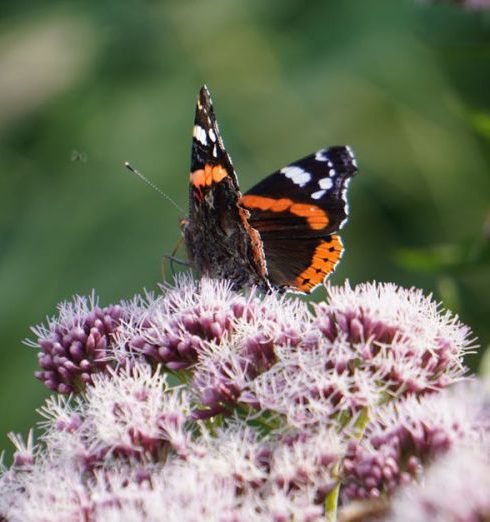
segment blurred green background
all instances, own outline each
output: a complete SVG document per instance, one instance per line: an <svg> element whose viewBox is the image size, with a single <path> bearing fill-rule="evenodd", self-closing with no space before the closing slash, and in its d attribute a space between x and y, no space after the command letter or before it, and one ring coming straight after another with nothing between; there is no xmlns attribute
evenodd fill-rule
<svg viewBox="0 0 490 522"><path fill-rule="evenodd" d="M36 351L21 344L32 325L55 313L57 302L96 289L104 305L157 285L163 254L171 252L179 237L178 212L165 200L126 172L122 165L128 159L185 208L194 104L200 85L205 81L211 89L222 132L244 190L278 167L329 144L351 144L358 158L360 173L350 187L351 218L343 237L348 251L332 280L338 284L348 277L353 283L369 280L390 281L432 292L472 327L483 348L490 343L490 196L490 12L473 12L457 6L390 0L289 1L282 0L235 2L221 0L165 1L54 1L34 2L3 0L0 9L0 448L7 447L6 431L26 432L47 392L32 374L36 367ZM467 362L476 368L479 360L476 355Z"/></svg>

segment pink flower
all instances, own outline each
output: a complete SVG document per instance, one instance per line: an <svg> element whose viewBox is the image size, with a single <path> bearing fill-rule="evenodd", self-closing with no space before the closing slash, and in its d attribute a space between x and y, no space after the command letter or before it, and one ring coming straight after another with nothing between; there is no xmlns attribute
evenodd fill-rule
<svg viewBox="0 0 490 522"><path fill-rule="evenodd" d="M423 520L429 520L437 522L467 522L488 520L490 516L490 454L474 449L457 448L439 459L428 468L422 483L415 483L401 490L400 494L395 496L387 522L396 521L417 522Z"/></svg>
<svg viewBox="0 0 490 522"><path fill-rule="evenodd" d="M393 494L399 487L409 483L414 479L419 478L425 466L441 455L456 447L477 447L485 418L483 410L483 389L475 382L471 385L460 385L435 395L429 395L419 398L413 396L379 407L371 416L361 440L353 439L349 443L343 464L343 487L342 495L345 502L356 499L377 498Z"/></svg>
<svg viewBox="0 0 490 522"><path fill-rule="evenodd" d="M458 381L469 380L462 359L473 347L469 329L418 290L406 290L390 284L327 287L327 301L311 307L300 300L273 294L262 296L254 290L245 295L234 292L227 282L204 279L196 282L184 276L173 288L164 287L161 295L146 294L102 309L94 298L77 298L60 306L58 317L35 329L41 369L37 376L58 395L51 396L40 410L39 441L11 436L16 448L13 465L0 474L0 516L10 521L54 522L68 520L114 521L124 519L145 522L165 519L169 521L208 520L219 522L264 521L318 521L333 517L339 500L343 509L360 500L378 499L403 513L403 497L397 494L427 472L427 481L443 456L461 451L488 451L489 418L485 392L479 383L454 386ZM414 502L412 510L418 517L426 505L438 513L449 513L450 508L431 494L429 501ZM475 512L486 517L486 505L475 491ZM447 490L457 491L456 477ZM425 498L417 489L409 489L418 498Z"/></svg>
<svg viewBox="0 0 490 522"><path fill-rule="evenodd" d="M41 349L38 355L39 364L42 369L36 373L36 377L43 382L49 389L62 393L70 393L84 388L86 384L91 382L93 374L105 370L110 354L111 337L124 317L124 309L118 305L101 308L97 305L97 299L93 293L89 299L77 295L72 302L64 302L59 305L59 317L48 319L48 324L35 326L32 330L37 337L37 341L28 341L29 346Z"/></svg>

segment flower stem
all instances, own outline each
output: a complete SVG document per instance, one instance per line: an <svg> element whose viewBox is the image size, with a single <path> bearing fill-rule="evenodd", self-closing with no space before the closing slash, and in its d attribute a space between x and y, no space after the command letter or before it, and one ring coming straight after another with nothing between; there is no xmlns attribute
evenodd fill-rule
<svg viewBox="0 0 490 522"><path fill-rule="evenodd" d="M339 479L336 485L329 494L325 497L325 522L337 522L337 515L338 501L341 483ZM340 468L340 464L337 464L333 471L336 475L338 473Z"/></svg>
<svg viewBox="0 0 490 522"><path fill-rule="evenodd" d="M337 515L338 501L340 490L341 482L340 477L336 485L329 494L325 497L325 522L337 522ZM354 437L359 440L362 438L366 426L369 420L369 409L364 406L359 413L354 423ZM339 461L335 466L333 470L333 474L339 476L341 465Z"/></svg>

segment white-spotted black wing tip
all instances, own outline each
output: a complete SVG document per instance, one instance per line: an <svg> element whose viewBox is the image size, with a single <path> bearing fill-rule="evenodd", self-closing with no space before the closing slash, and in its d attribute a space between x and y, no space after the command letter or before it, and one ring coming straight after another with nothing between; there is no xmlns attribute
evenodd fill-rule
<svg viewBox="0 0 490 522"><path fill-rule="evenodd" d="M210 92L206 84L203 84L200 89L199 92L197 103L199 109L205 108L206 109L212 107L212 101Z"/></svg>

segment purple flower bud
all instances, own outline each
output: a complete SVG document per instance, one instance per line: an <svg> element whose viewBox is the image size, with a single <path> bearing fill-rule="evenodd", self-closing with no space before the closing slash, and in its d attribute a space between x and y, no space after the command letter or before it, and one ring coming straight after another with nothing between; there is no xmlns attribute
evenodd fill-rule
<svg viewBox="0 0 490 522"><path fill-rule="evenodd" d="M159 359L160 357L162 361L167 361L167 366L169 363L172 359L174 355L174 351L169 348L166 346L160 346L157 351ZM146 356L147 351L153 354L155 350L150 350L146 349L146 345L142 351Z"/></svg>
<svg viewBox="0 0 490 522"><path fill-rule="evenodd" d="M124 314L123 309L118 306L112 306L102 309L94 305L94 296L91 300L80 297L76 297L72 303L67 302L60 305L58 318L49 320L47 327L42 325L33 329L38 338L36 344L45 355L39 358L39 365L46 370L50 370L49 374L37 372L36 377L43 381L49 389L55 389L61 393L70 393L75 389L79 389L79 383L90 382L86 377L81 378L82 373L87 374L100 371L105 367L105 363L101 365L100 360L105 361L108 357L108 350L110 346L110 337L118 326Z"/></svg>
<svg viewBox="0 0 490 522"><path fill-rule="evenodd" d="M49 370L54 369L54 366L52 357L48 355L45 355L39 354L40 356L38 360L40 367L46 370ZM36 372L36 377L37 375L38 374L43 372Z"/></svg>
<svg viewBox="0 0 490 522"><path fill-rule="evenodd" d="M219 322L212 322L210 326L210 332L212 336L213 337L219 339L223 334L223 329L220 324Z"/></svg>
<svg viewBox="0 0 490 522"><path fill-rule="evenodd" d="M90 334L87 339L85 347L87 352L92 353L93 353L94 350L96 346L96 339L94 333L90 332Z"/></svg>
<svg viewBox="0 0 490 522"><path fill-rule="evenodd" d="M90 384L92 381L92 375L91 373L83 372L85 373L81 373L80 378L82 382L86 384Z"/></svg>
<svg viewBox="0 0 490 522"><path fill-rule="evenodd" d="M17 467L24 467L31 466L34 462L34 457L32 454L26 453L16 452L14 455L14 465Z"/></svg>
<svg viewBox="0 0 490 522"><path fill-rule="evenodd" d="M62 394L68 394L73 392L74 391L72 386L69 385L64 383L60 383L57 387L57 391Z"/></svg>
<svg viewBox="0 0 490 522"><path fill-rule="evenodd" d="M78 362L79 361L83 359L84 355L83 345L81 341L75 341L73 342L72 342L69 348L69 353L73 360Z"/></svg>

